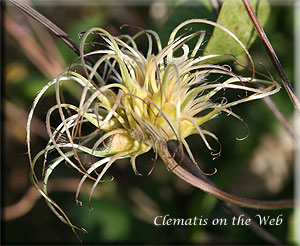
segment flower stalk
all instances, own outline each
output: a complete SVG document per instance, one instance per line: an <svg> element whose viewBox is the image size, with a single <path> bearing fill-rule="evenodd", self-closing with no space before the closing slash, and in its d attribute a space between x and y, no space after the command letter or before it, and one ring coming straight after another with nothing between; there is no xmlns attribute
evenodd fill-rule
<svg viewBox="0 0 300 246"><path fill-rule="evenodd" d="M294 201L290 200L270 201L254 200L238 197L225 192L206 182L187 171L176 162L173 157L170 153L167 146L164 144L159 145L161 148L159 152L160 157L167 166L169 170L170 170L180 178L197 188L198 188L214 196L220 200L234 204L243 207L258 209L276 209L289 208L294 206Z"/></svg>

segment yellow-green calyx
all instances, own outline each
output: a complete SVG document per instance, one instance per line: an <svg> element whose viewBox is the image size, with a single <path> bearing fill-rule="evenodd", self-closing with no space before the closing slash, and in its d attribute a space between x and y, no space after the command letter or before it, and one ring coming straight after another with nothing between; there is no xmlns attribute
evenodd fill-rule
<svg viewBox="0 0 300 246"><path fill-rule="evenodd" d="M32 180L47 201L52 210L57 214L62 221L70 223L67 217L55 202L48 197L47 190L47 182L52 172L60 163L65 162L74 168L83 175L76 194L77 200L82 185L87 178L95 180L90 196L110 166L118 159L129 157L134 171L138 174L135 161L136 157L152 149L162 157L162 145L166 145L168 140L178 140L181 150L186 150L191 159L195 162L186 140L191 134L199 134L208 148L212 149L206 139L207 135L217 140L216 136L202 128L203 124L221 112L231 113L230 108L237 104L271 95L279 90L278 84L273 81L266 81L240 77L233 73L228 65L219 66L205 63L210 58L219 56L223 54L206 54L202 52L205 35L204 31L177 33L190 23L202 23L215 26L227 32L232 38L233 42L238 42L244 49L253 65L252 59L243 44L229 31L215 23L199 19L186 21L175 28L171 34L167 45L163 48L157 32L149 30L142 31L133 36L124 35L117 37L100 28L93 28L84 33L81 43L81 62L72 64L67 70L43 88L36 98L30 113L27 127L28 139L28 149L32 170ZM46 147L32 160L30 146L30 126L33 113L41 98L51 85L56 87L56 105L49 109L46 119L46 125L50 140ZM36 162L40 158L44 158L45 170L43 170L44 185L41 189L38 185L39 179L34 171ZM86 52L86 46L94 40L90 41L90 36L100 38L101 48ZM96 157L95 162L87 166L83 163L80 157L82 153ZM139 40L141 36L145 37L148 43L148 48L144 56L139 48ZM47 161L53 150L57 151L60 157L49 163ZM227 91L236 91L236 97L230 100L225 96ZM86 57L98 58L94 64L87 63ZM252 86L254 82L259 82L264 88ZM67 101L71 94L76 100ZM192 39L196 40L192 46L188 43ZM66 90L68 97L62 97ZM56 114L55 125L52 120ZM57 115L60 121L57 125Z"/></svg>

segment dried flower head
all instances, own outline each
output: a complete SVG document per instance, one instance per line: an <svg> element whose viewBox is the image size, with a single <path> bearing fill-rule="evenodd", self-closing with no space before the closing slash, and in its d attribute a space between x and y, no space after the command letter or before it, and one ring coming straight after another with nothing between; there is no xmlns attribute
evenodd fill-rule
<svg viewBox="0 0 300 246"><path fill-rule="evenodd" d="M203 129L202 125L220 113L225 112L238 117L231 112L230 108L240 103L261 98L275 93L280 89L275 81L266 81L242 77L235 74L228 65L215 65L205 62L210 58L220 56L224 54L212 54L206 55L202 50L206 32L202 31L193 32L189 29L183 35L178 35L178 31L187 25L193 23L202 23L214 26L221 29L231 35L233 42L238 42L244 50L253 65L253 61L244 45L228 30L214 22L198 19L192 19L184 22L174 29L171 34L167 45L163 48L158 34L151 30L142 30L134 36L124 35L116 37L101 28L92 28L83 34L81 45L81 62L72 64L67 70L45 86L37 96L30 112L27 126L28 136L28 149L32 170L32 181L45 198L49 206L60 219L74 227L61 209L47 194L47 184L49 177L55 168L64 161L83 175L76 193L76 199L79 203L78 198L82 184L88 178L95 181L90 193L90 199L95 188L111 165L117 160L123 158L130 158L133 171L138 174L135 158L151 149L162 157L161 146L166 146L168 140L178 140L181 152L185 150L197 166L186 140L187 136L198 134L209 149L213 150L206 139L207 136L218 139L213 133ZM56 104L47 111L46 126L50 139L46 147L32 160L30 146L30 125L34 111L42 96L51 86L55 86ZM84 49L90 36L99 37L102 48L85 53ZM38 187L38 178L35 172L35 164L39 158L44 158L43 179L44 187ZM148 41L147 55L143 55L136 40L140 35L145 35ZM87 168L80 157L82 152L98 158ZM234 99L226 98L223 93L229 90L236 91L239 95ZM48 156L54 149L60 156L54 160L49 160ZM86 62L86 57L97 57L96 62L91 65ZM51 120L54 114L59 116L60 121L57 125ZM264 86L263 90L252 85L257 82ZM197 39L193 48L188 42L193 39ZM75 94L75 100L68 99ZM153 52L154 46L157 52Z"/></svg>

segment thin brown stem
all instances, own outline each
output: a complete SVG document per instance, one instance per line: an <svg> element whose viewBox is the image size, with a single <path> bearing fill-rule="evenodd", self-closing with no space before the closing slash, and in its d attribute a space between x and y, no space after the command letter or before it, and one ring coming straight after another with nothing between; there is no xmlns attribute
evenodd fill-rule
<svg viewBox="0 0 300 246"><path fill-rule="evenodd" d="M6 0L17 7L27 14L40 23L59 38L60 39L70 48L78 55L80 56L80 49L77 43L71 38L61 29L48 19L37 11L28 5L26 3L19 0ZM95 64L96 61L94 57L88 56L84 58L91 64Z"/></svg>
<svg viewBox="0 0 300 246"><path fill-rule="evenodd" d="M37 34L37 36L40 42L43 46L47 56L48 60L53 64L59 64L59 66L65 68L66 66L65 62L61 53L58 49L58 48L52 35L42 26L34 20L29 16L25 15L28 22L33 31Z"/></svg>
<svg viewBox="0 0 300 246"><path fill-rule="evenodd" d="M224 208L228 210L233 214L238 217L241 215L243 215L245 219L245 220L250 219L251 223L249 226L249 227L255 234L266 242L273 245L282 245L282 244L277 238L272 235L267 231L263 228L257 223L246 213L239 207L233 204L225 202L222 203L222 204Z"/></svg>
<svg viewBox="0 0 300 246"><path fill-rule="evenodd" d="M294 90L276 54L267 36L264 31L259 22L249 1L250 0L242 0L245 7L256 30L260 38L263 43L270 58L288 94L294 106L297 110L300 115L300 103L294 92Z"/></svg>
<svg viewBox="0 0 300 246"><path fill-rule="evenodd" d="M280 200L276 201L256 200L235 196L219 189L216 187L197 177L188 171L183 168L175 161L173 157L170 153L166 144L162 142L160 142L157 147L158 147L158 153L161 158L167 167L171 171L180 178L193 186L202 190L212 195L220 200L234 204L243 207L258 209L278 209L289 208L294 207L295 203L294 200Z"/></svg>
<svg viewBox="0 0 300 246"><path fill-rule="evenodd" d="M238 217L241 215L248 219L251 219L251 223L249 227L254 233L266 242L277 245L281 242L273 236L256 223L256 222L239 207L231 203L227 202L220 201L223 208L227 210L233 214L234 215ZM185 155L183 158L183 162L182 163L192 174L208 183L209 184L213 186L215 186L215 184L205 175L201 172L199 170L191 160ZM168 146L171 151L175 153L177 158L180 159L182 158L180 152L175 150L179 147L178 146L174 140L168 142Z"/></svg>
<svg viewBox="0 0 300 246"><path fill-rule="evenodd" d="M9 16L6 14L4 15L5 19L4 26L7 32L16 40L18 44L26 55L37 68L47 77L51 78L56 76L64 70L57 64L52 63L48 60L44 51L40 45L24 30L25 29Z"/></svg>
<svg viewBox="0 0 300 246"><path fill-rule="evenodd" d="M65 32L44 16L28 5L24 2L19 0L9 0L7 1L19 8L27 14L42 24L46 27L53 33L70 47L76 54L80 55L79 47L77 43L68 36Z"/></svg>
<svg viewBox="0 0 300 246"><path fill-rule="evenodd" d="M220 4L219 6L218 0L209 0L214 12L215 16L218 17L220 9Z"/></svg>
<svg viewBox="0 0 300 246"><path fill-rule="evenodd" d="M299 138L295 131L288 121L287 119L279 109L274 102L271 97L264 97L263 100L267 106L278 120L286 129L289 134L295 141L295 142L299 144L300 143Z"/></svg>

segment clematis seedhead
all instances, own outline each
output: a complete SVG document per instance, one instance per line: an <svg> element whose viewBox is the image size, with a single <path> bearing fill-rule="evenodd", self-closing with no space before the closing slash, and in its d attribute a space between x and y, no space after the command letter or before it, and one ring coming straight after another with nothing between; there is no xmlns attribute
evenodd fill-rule
<svg viewBox="0 0 300 246"><path fill-rule="evenodd" d="M81 187L87 178L95 181L90 193L90 199L95 188L109 168L118 159L129 158L134 172L139 175L136 158L152 149L165 162L171 158L162 151L169 140L178 140L180 152L186 151L193 162L198 167L186 139L191 135L198 134L209 150L215 151L209 144L208 137L218 141L215 135L204 128L204 124L222 112L238 117L230 110L235 105L274 94L279 90L279 86L273 79L265 80L255 79L253 61L246 48L233 33L216 23L200 19L192 19L184 22L173 30L166 45L162 45L158 34L151 30L143 30L132 36L126 35L114 36L102 28L92 28L82 34L80 49L82 55L61 74L45 86L36 97L29 115L27 130L28 152L32 170L31 180L45 198L48 204L61 220L75 228L61 209L49 196L47 192L48 180L54 169L65 162L83 175L76 193L76 200L80 205L79 196ZM193 23L201 23L219 28L232 37L232 42L238 42L244 50L252 66L253 75L249 77L242 77L233 72L229 65L217 65L209 63L209 59L229 54L206 54L204 44L208 34L203 30L184 29ZM46 124L49 140L45 148L32 159L30 144L30 131L32 116L42 97L50 87L55 87L56 104L47 111ZM39 159L43 159L44 166L42 176L44 187L37 185L40 179L35 171L35 165ZM145 53L139 47L139 37L145 36L149 46ZM86 165L80 155L94 156L94 162ZM236 96L226 97L226 91L234 91ZM54 151L60 155L53 160L49 157ZM96 60L94 64L87 63L87 56ZM87 46L93 46L92 51L86 51ZM100 43L101 48L97 48L96 43ZM68 101L71 94L74 99Z"/></svg>

